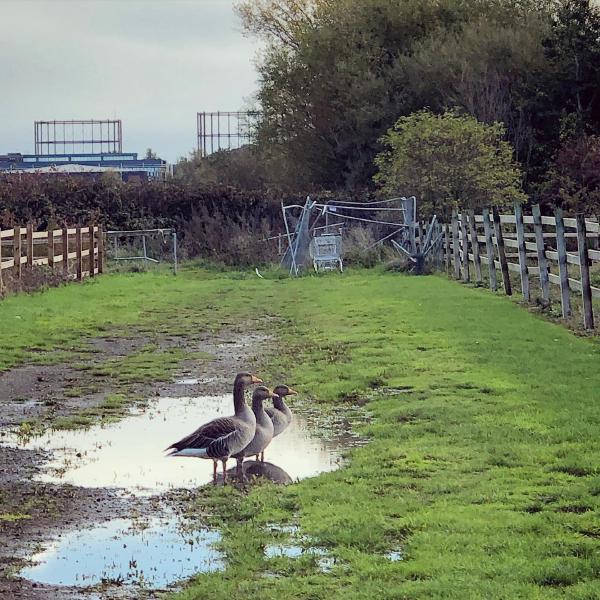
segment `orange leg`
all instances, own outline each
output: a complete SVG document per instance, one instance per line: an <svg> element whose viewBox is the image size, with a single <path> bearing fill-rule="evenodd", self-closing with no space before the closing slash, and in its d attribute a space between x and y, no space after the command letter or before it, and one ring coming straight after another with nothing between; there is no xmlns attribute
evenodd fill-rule
<svg viewBox="0 0 600 600"><path fill-rule="evenodd" d="M225 485L227 479L227 475L226 468L227 459L224 459L220 462L222 462L223 472L223 485Z"/></svg>

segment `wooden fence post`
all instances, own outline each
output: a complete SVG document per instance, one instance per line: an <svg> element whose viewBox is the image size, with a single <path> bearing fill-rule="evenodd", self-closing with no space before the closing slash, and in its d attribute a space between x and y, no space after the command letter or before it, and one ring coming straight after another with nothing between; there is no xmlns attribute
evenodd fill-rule
<svg viewBox="0 0 600 600"><path fill-rule="evenodd" d="M559 271L561 294L561 299L562 315L564 319L571 315L570 288L568 275L567 258L565 235L565 230L562 209L556 208L555 212L556 234Z"/></svg>
<svg viewBox="0 0 600 600"><path fill-rule="evenodd" d="M28 268L33 266L33 223L29 222L26 228L26 250L27 264Z"/></svg>
<svg viewBox="0 0 600 600"><path fill-rule="evenodd" d="M82 280L82 229L78 226L76 229L75 237L76 245L76 274L77 280Z"/></svg>
<svg viewBox="0 0 600 600"><path fill-rule="evenodd" d="M104 244L103 227L99 223L97 232L98 238L98 273L101 274L103 273L104 261Z"/></svg>
<svg viewBox="0 0 600 600"><path fill-rule="evenodd" d="M486 243L486 250L488 261L489 280L490 288L493 292L497 292L497 278L495 262L495 257L493 243L493 239L489 215L489 210L486 208L482 208L482 213L484 228L484 232Z"/></svg>
<svg viewBox="0 0 600 600"><path fill-rule="evenodd" d="M469 255L468 257L469 248L467 232L466 214L463 210L460 214L460 232L463 256L462 254L462 276L463 282L468 283L470 280Z"/></svg>
<svg viewBox="0 0 600 600"><path fill-rule="evenodd" d="M49 223L47 243L48 265L49 269L54 269L54 256L55 252L54 237L54 229L50 227Z"/></svg>
<svg viewBox="0 0 600 600"><path fill-rule="evenodd" d="M14 266L16 277L19 281L22 275L21 260L21 229L19 225L14 228L13 241L13 246Z"/></svg>
<svg viewBox="0 0 600 600"><path fill-rule="evenodd" d="M515 202L514 209L516 228L518 249L520 272L522 294L525 301L530 302L531 298L530 293L529 276L527 264L527 256L525 244L523 214L522 207L519 202Z"/></svg>
<svg viewBox="0 0 600 600"><path fill-rule="evenodd" d="M458 225L458 220L456 208L452 210L452 226L453 248L454 270L454 276L456 280L460 279L460 261L459 248Z"/></svg>
<svg viewBox="0 0 600 600"><path fill-rule="evenodd" d="M63 259L62 257L63 265L63 273L66 277L68 274L68 254L69 250L68 245L68 230L67 226L63 226L62 231L62 251Z"/></svg>
<svg viewBox="0 0 600 600"><path fill-rule="evenodd" d="M474 210L468 210L469 228L471 244L473 251L473 255L476 277L476 282L480 285L483 281L481 263L479 248L479 243L477 237L477 233Z"/></svg>
<svg viewBox="0 0 600 600"><path fill-rule="evenodd" d="M592 303L592 297L589 264L589 255L588 251L585 218L584 214L579 213L576 216L578 251L580 266L582 293L584 324L585 329L594 329L594 319Z"/></svg>
<svg viewBox="0 0 600 600"><path fill-rule="evenodd" d="M444 231L445 253L445 262L446 272L448 276L450 274L451 266L451 261L450 238L450 232L449 227L446 222L444 225Z"/></svg>
<svg viewBox="0 0 600 600"><path fill-rule="evenodd" d="M94 228L93 224L88 227L89 235L89 276L94 278L95 274L95 252L94 254L95 247L95 243Z"/></svg>
<svg viewBox="0 0 600 600"><path fill-rule="evenodd" d="M0 236L0 294L2 293L3 289L3 282L2 263L2 240L1 235ZM0 228L0 234L1 234L1 226Z"/></svg>
<svg viewBox="0 0 600 600"><path fill-rule="evenodd" d="M512 288L510 280L510 276L506 256L500 216L497 207L493 207L492 212L496 241L498 249L498 253L501 269L503 284L506 295L511 296L512 294Z"/></svg>
<svg viewBox="0 0 600 600"><path fill-rule="evenodd" d="M532 206L532 212L536 242L538 263L539 270L540 284L543 299L546 303L550 303L550 289L548 273L548 263L545 251L545 247L543 235L543 226L541 218L541 212L539 204L537 204Z"/></svg>

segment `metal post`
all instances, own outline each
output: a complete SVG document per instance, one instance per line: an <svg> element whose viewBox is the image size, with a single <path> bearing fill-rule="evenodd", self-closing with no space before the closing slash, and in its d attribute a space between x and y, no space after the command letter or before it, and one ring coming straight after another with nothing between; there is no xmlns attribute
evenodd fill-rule
<svg viewBox="0 0 600 600"><path fill-rule="evenodd" d="M177 273L178 268L177 247L177 233L173 231L173 251L174 265L173 270L175 276Z"/></svg>
<svg viewBox="0 0 600 600"><path fill-rule="evenodd" d="M147 255L146 243L146 239L145 235L142 236L143 256L144 262L147 263L148 256Z"/></svg>
<svg viewBox="0 0 600 600"><path fill-rule="evenodd" d="M290 253L292 262L292 266L290 270L290 275L292 271L292 268L297 276L297 269L295 261L295 256L293 251L292 242L291 236L287 219L286 209L282 202L281 204L284 222L285 227L288 240L288 249Z"/></svg>

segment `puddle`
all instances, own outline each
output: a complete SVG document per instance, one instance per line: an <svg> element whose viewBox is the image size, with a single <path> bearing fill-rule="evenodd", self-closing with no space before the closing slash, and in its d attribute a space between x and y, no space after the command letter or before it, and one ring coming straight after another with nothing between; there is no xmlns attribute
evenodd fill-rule
<svg viewBox="0 0 600 600"><path fill-rule="evenodd" d="M231 395L176 398L162 397L151 400L148 406L115 423L73 431L51 431L28 441L20 441L16 434L6 434L0 444L48 452L48 461L37 479L45 482L93 488L115 488L128 495L153 496L174 489L191 489L212 482L212 460L166 458L164 449L209 419L230 414L232 410ZM137 521L118 519L87 529L68 532L48 543L44 550L30 558L37 564L22 570L21 576L41 583L59 585L89 586L103 583L162 589L197 572L216 570L222 567L220 556L212 544L219 539L219 532L205 529L186 534L176 514L164 513L148 518L142 528ZM342 454L347 448L365 443L363 439L350 435L348 423L325 426L311 415L296 414L293 424L281 435L274 439L265 452L265 464L245 460L244 467L246 475L264 475L279 483L287 483L338 468L343 463ZM278 546L267 548L267 555L292 552L316 553L321 570L332 569L333 562L322 549L293 547L285 550Z"/></svg>
<svg viewBox="0 0 600 600"><path fill-rule="evenodd" d="M173 582L187 578L198 572L214 571L223 568L221 557L213 545L220 537L217 531L204 530L192 533L183 533L176 517L162 519L153 518L141 523L125 519L117 519L90 529L70 532L50 543L45 550L31 557L36 564L21 571L20 575L28 579L50 585L90 586L102 583L163 589Z"/></svg>
<svg viewBox="0 0 600 600"><path fill-rule="evenodd" d="M180 385L194 385L199 384L200 380L197 378L190 377L188 378L183 378L175 381L175 384Z"/></svg>
<svg viewBox="0 0 600 600"><path fill-rule="evenodd" d="M324 572L328 572L332 570L335 564L335 558L327 556L327 552L324 548L314 547L304 548L297 545L270 545L265 548L265 557L270 558L284 557L293 558L297 558L301 556L315 556L318 567Z"/></svg>
<svg viewBox="0 0 600 600"><path fill-rule="evenodd" d="M189 458L165 458L164 449L209 419L230 414L232 410L231 394L219 396L173 398L165 397L154 400L144 411L125 418L117 423L71 431L52 431L23 443L14 435L6 435L0 443L32 450L52 451L47 467L36 479L49 483L67 483L75 486L120 488L136 495L149 495L161 493L171 489L192 489L212 481L212 461ZM288 476L291 481L312 476L338 468L342 462L342 451L360 442L354 437L336 432L335 439L329 440L317 437L302 415L295 415L294 422L284 433L274 439L265 452L265 460L284 473L278 477Z"/></svg>

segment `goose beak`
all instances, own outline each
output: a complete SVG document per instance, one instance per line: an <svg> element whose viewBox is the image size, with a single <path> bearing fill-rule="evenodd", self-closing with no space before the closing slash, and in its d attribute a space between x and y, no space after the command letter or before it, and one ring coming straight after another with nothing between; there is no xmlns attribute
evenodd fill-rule
<svg viewBox="0 0 600 600"><path fill-rule="evenodd" d="M263 380L253 375L252 374L251 383L254 384L262 384L263 382Z"/></svg>
<svg viewBox="0 0 600 600"><path fill-rule="evenodd" d="M275 398L273 397L279 398L279 395L275 394L272 390L269 390L269 398Z"/></svg>
<svg viewBox="0 0 600 600"><path fill-rule="evenodd" d="M289 388L288 396L289 395L299 395L297 394L299 393L291 388Z"/></svg>

